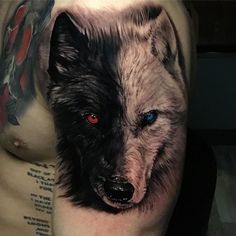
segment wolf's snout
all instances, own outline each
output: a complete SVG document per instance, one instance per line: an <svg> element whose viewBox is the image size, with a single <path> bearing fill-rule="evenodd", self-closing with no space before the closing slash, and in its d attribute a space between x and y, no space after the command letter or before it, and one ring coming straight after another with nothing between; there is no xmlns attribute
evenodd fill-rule
<svg viewBox="0 0 236 236"><path fill-rule="evenodd" d="M133 198L134 189L133 185L126 181L118 177L113 177L115 178L108 179L104 184L104 190L107 197L112 201L113 201L121 203L126 203Z"/></svg>

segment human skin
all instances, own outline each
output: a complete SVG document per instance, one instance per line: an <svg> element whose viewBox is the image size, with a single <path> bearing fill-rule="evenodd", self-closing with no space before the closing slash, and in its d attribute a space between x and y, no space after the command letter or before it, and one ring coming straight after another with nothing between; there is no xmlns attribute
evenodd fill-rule
<svg viewBox="0 0 236 236"><path fill-rule="evenodd" d="M145 5L147 1L96 1L56 1L52 9L51 15L43 25L40 38L37 45L39 49L33 55L37 58L33 65L33 70L27 79L33 81L28 83L23 98L17 100L20 105L13 117L2 113L5 118L2 125L0 137L2 147L7 150L13 155L27 162L45 163L53 168L56 156L58 155L56 163L56 180L61 180L55 187L53 205L53 235L164 235L170 217L177 197L181 181L181 177L184 160L185 138L185 127L187 107L187 98L191 69L191 38L187 14L181 2L177 1L153 1L147 2L162 10L151 20L156 22L156 29L163 30L162 24L167 26L167 33L169 37L157 35L157 57L149 52L149 42L145 43L135 42L132 46L140 52L145 49L141 55L139 72L144 72L153 86L143 85L147 90L143 94L150 93L156 83L156 89L161 91L156 95L151 96L151 100L158 101L148 106L143 106L145 111L140 111L140 115L158 109L158 117L154 127L152 123L147 129L159 130L168 136L172 129L166 119L169 110L168 106L173 108L172 99L177 104L172 112L181 113L181 120L176 121L175 136L171 137L171 145L165 145L165 154L159 162L153 159L151 148L160 151L161 144L168 141L157 135L155 140L149 135L142 134L147 143L147 147L142 147L147 151L143 158L137 151L131 151L136 149L134 139L129 131L127 122L121 137L127 141L127 146L120 146L122 150L128 150L121 155L123 159L130 158L129 162L120 167L130 169L124 177L129 183L135 186L133 198L128 203L124 203L123 198L121 204L105 197L104 193L96 193L96 187L89 187L95 192L88 196L97 196L99 200L95 207L92 201L84 205L84 199L78 196L78 191L82 191L78 177L78 186L72 194L66 194L71 180L67 175L68 181L62 182L63 175L68 173L68 165L72 164L64 161L66 157L58 154L61 146L59 136L63 130L55 107L58 103L60 96L66 97L67 93L58 93L60 87L56 76L63 76L63 64L57 75L55 71L57 54L53 47L49 50L51 34L53 30L54 23L60 12L66 12L76 18L75 22L79 24L80 16L84 14L85 19L95 17L97 12L110 12L114 15L118 12L133 12L135 7ZM125 79L132 64L123 61L124 57L132 58L133 53L128 44L115 59L119 61L116 66L123 75L124 79L119 81L124 87L127 95L135 92L130 84L134 78ZM167 158L169 163L174 163L155 186L149 190L149 184L153 179L152 170L166 164ZM134 117L135 105L132 101L137 101L141 103L142 98L125 96L126 100L120 106L130 108L123 111L130 120ZM161 62L167 56L165 50L158 45L158 40L163 43L168 42L174 62L169 69L164 68ZM13 7L15 2L2 2L8 15L1 18L2 32L14 13ZM166 80L167 88L158 87L159 82L155 75L161 72L162 77ZM153 65L145 71L142 62L143 57ZM9 154L2 153L2 160L7 166L10 161ZM137 181L137 172L141 174L143 168L148 173ZM18 57L18 64L23 66L21 60L25 53ZM145 33L143 24L136 31ZM99 24L109 23L104 14L104 19ZM75 178L81 169L74 168ZM177 82L176 82L170 72L173 69ZM149 198L142 189L149 191ZM171 93L173 97L160 95ZM144 162L140 160L146 157L149 161ZM139 145L144 145L145 141L139 141ZM92 186L96 181L89 180ZM76 201L70 200L76 195ZM101 168L95 165L92 169ZM23 65L28 69L28 63ZM130 153L135 153L131 159ZM59 36L55 35L55 42ZM72 152L78 160L77 154ZM59 197L64 194L68 197ZM127 27L124 22L122 27ZM142 73L139 80L143 79ZM66 144L71 147L71 142ZM83 148L79 144L78 149ZM17 170L17 164L13 166ZM5 174L3 181L7 179ZM2 53L5 48L1 48ZM14 56L15 51L11 51ZM47 12L43 11L48 16Z"/></svg>

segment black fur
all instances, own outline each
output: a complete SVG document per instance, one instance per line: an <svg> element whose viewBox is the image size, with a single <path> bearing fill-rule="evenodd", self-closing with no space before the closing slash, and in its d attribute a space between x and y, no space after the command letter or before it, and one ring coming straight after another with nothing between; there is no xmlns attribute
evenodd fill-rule
<svg viewBox="0 0 236 236"><path fill-rule="evenodd" d="M121 91L117 73L113 70L119 46L111 37L104 36L102 45L97 43L78 31L67 15L63 13L56 20L51 40L51 51L49 63L49 72L52 82L49 88L49 98L55 117L55 123L58 128L58 139L59 141L57 146L60 165L64 168L63 163L69 164L67 176L61 176L58 182L66 188L66 196L71 198L75 204L114 211L110 207L106 206L94 191L91 185L90 174L95 178L100 176L105 177L111 175L114 168L114 160L121 154L123 135L121 127L122 111L122 107L119 99ZM84 119L83 115L88 113L95 113L98 117L100 121L98 125L93 126ZM65 52L68 48L74 52L73 58L61 56L60 52ZM60 63L63 68L67 68L66 72L62 73L57 70L56 63ZM54 92L56 86L61 92ZM68 101L63 101L64 96ZM62 97L62 102L57 101Z"/></svg>

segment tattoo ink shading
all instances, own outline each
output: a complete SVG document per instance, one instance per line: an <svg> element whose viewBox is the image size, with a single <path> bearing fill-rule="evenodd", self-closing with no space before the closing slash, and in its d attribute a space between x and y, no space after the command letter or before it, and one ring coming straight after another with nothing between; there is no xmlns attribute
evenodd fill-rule
<svg viewBox="0 0 236 236"><path fill-rule="evenodd" d="M186 83L183 58L177 34L173 24L164 9L156 5L147 3L141 6L125 9L120 12L112 10L91 12L91 17L83 15L83 10L77 12L67 9L56 18L51 38L48 71L51 79L48 91L48 98L54 117L58 140L57 148L59 177L57 181L59 186L65 191L64 197L68 198L74 205L93 208L102 211L116 213L134 208L138 208L143 211L152 209L155 204L155 199L162 190L167 191L173 181L170 174L176 167L177 159L184 155L184 144L185 114L187 104ZM88 122L88 117L92 115L100 122Z"/></svg>
<svg viewBox="0 0 236 236"><path fill-rule="evenodd" d="M27 1L22 1L17 7L13 15L7 23L4 35L2 54L0 58L0 114L1 112L0 121L0 131L7 122L13 125L19 125L18 118L23 112L35 95L33 75L33 70L35 62L35 56L40 36L47 23L49 20L51 11L54 4L54 0L44 0L40 1L36 0Z"/></svg>

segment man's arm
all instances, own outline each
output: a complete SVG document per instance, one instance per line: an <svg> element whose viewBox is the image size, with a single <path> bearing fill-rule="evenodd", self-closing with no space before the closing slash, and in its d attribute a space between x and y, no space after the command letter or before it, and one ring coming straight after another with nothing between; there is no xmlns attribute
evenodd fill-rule
<svg viewBox="0 0 236 236"><path fill-rule="evenodd" d="M185 151L186 118L187 110L189 77L191 69L191 46L187 15L181 3L170 1L140 2L136 1L113 3L97 3L90 1L75 7L68 6L57 15L52 31L48 70L51 80L48 93L48 97L54 118L57 134L57 160L56 175L57 183L55 188L54 201L53 227L55 235L157 235L164 235L170 217L177 198L180 185Z"/></svg>
<svg viewBox="0 0 236 236"><path fill-rule="evenodd" d="M187 14L181 2L177 1L141 1L137 0L121 1L68 1L54 0L36 1L19 1L12 6L1 24L4 34L1 45L1 54L0 107L2 111L0 118L0 137L2 146L17 157L32 162L52 162L55 155L55 138L57 159L56 170L56 182L54 197L53 230L55 236L66 235L164 235L170 217L177 198L180 185L184 160L188 90L191 71L191 38Z"/></svg>

